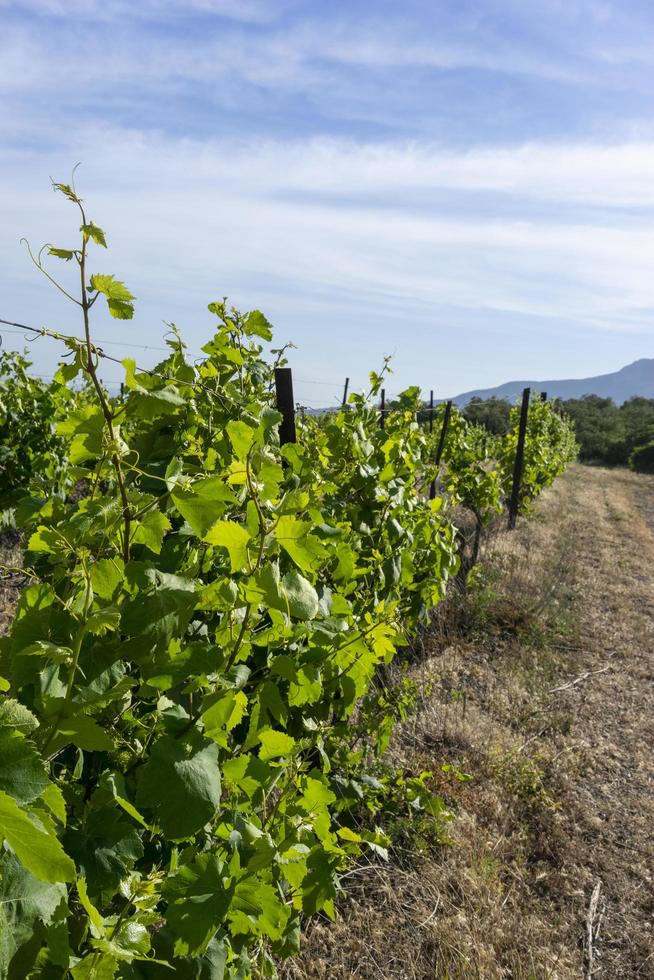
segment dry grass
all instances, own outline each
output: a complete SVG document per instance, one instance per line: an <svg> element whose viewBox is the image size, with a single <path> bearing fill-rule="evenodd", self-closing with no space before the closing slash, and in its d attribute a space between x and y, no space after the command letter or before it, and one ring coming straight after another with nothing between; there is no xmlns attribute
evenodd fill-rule
<svg viewBox="0 0 654 980"><path fill-rule="evenodd" d="M306 926L302 955L284 967L285 978L429 980L532 980L585 978L591 965L594 978L654 978L652 875L654 864L654 764L652 760L654 701L654 480L627 473L575 467L540 501L535 518L512 535L498 535L490 545L476 590L437 619L420 661L409 668L425 692L417 713L396 732L390 751L394 761L412 768L430 768L439 773L439 790L457 814L451 830L453 844L419 855L397 850L388 865L370 864L349 874L337 924L315 921ZM601 890L589 963L586 922L591 894L600 880ZM465 783L439 768L445 762L473 776Z"/></svg>

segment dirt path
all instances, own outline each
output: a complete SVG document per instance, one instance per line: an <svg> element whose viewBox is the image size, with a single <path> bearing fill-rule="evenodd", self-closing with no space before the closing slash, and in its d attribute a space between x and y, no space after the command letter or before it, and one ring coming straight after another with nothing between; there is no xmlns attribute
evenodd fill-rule
<svg viewBox="0 0 654 980"><path fill-rule="evenodd" d="M575 577L579 596L579 648L574 667L578 673L603 670L559 694L574 716L580 766L569 793L571 805L565 823L579 850L578 858L588 887L592 876L601 881L605 915L600 928L596 977L654 977L654 951L652 927L654 899L654 481L630 474L578 469L566 481L579 512Z"/></svg>
<svg viewBox="0 0 654 980"><path fill-rule="evenodd" d="M303 956L286 974L294 978L392 978L396 980L496 980L654 978L654 478L574 466L540 502L535 515L512 535L500 534L489 547L475 594L436 622L426 655L410 672L425 692L418 713L397 733L392 750L396 760L411 770L430 768L438 772L438 788L457 815L451 827L452 848L430 845L419 858L399 849L388 866L372 864L351 875L340 921L334 926L318 923L308 927ZM457 779L456 770L471 775L469 782Z"/></svg>

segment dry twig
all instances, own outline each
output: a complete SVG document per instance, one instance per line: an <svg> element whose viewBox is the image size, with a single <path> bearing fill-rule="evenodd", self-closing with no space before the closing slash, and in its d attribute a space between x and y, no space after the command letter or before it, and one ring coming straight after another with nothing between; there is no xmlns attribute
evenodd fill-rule
<svg viewBox="0 0 654 980"><path fill-rule="evenodd" d="M597 670L588 671L580 675L570 682L558 687L549 690L548 693L551 694L559 692L573 687L587 678L592 675L604 673L609 670L610 665L607 665Z"/></svg>
<svg viewBox="0 0 654 980"><path fill-rule="evenodd" d="M598 938L603 915L603 911L599 909L599 904L602 882L599 878L591 895L586 921L586 980L592 980L594 970L595 948L595 944Z"/></svg>

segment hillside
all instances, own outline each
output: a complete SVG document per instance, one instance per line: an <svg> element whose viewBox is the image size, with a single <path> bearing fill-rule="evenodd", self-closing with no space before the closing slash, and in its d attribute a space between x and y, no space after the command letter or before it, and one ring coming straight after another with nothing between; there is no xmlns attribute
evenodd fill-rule
<svg viewBox="0 0 654 980"><path fill-rule="evenodd" d="M462 408L474 397L485 399L493 396L514 401L525 387L547 392L549 397L557 397L565 399L581 397L587 393L612 398L618 405L636 395L654 398L654 358L642 358L613 373L580 379L538 380L519 380L508 382L496 387L467 391L453 398L453 402Z"/></svg>

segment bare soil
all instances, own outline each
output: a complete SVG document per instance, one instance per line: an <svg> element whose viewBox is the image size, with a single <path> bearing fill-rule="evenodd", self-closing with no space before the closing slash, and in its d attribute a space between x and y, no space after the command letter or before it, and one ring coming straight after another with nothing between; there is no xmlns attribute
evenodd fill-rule
<svg viewBox="0 0 654 980"><path fill-rule="evenodd" d="M390 751L393 760L411 770L431 769L455 819L449 827L451 845L417 849L395 848L388 863L363 864L348 876L337 924L317 920L306 925L302 954L283 968L285 978L429 980L541 980L654 978L654 757L654 478L575 465L540 501L531 520L520 522L517 532L496 534L489 542L475 588L442 611L408 672L422 687L419 709L396 733Z"/></svg>

